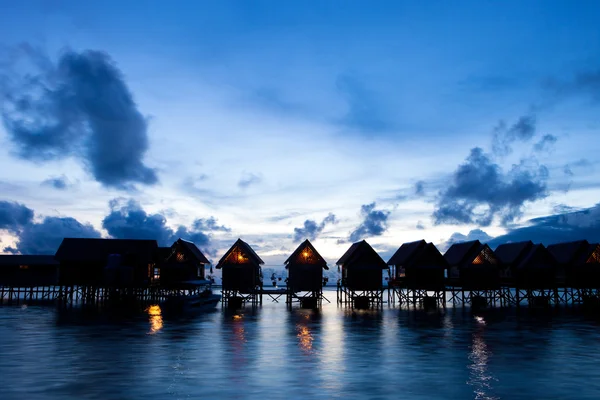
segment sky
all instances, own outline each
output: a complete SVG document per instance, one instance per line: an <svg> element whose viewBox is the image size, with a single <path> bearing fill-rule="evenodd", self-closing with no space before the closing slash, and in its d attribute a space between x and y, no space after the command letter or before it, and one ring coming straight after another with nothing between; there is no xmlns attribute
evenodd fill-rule
<svg viewBox="0 0 600 400"><path fill-rule="evenodd" d="M454 242L476 239L495 245L527 239L546 244L583 239L600 242L600 181L598 177L600 117L600 3L596 1L426 1L127 1L28 1L0 3L0 253L53 254L63 237L100 237L154 239L166 246L179 237L194 241L215 263L238 237L249 243L270 267L278 268L301 241L308 238L332 266L353 241L366 240L387 260L402 243L425 238L443 250Z"/></svg>

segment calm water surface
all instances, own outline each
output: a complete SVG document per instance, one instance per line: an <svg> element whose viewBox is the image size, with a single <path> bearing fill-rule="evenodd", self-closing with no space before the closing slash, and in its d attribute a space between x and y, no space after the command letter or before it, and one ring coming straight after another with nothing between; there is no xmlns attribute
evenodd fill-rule
<svg viewBox="0 0 600 400"><path fill-rule="evenodd" d="M142 314L126 318L74 310L58 312L55 308L36 306L0 306L0 399L291 399L304 398L329 399L600 399L600 325L597 318L566 312L542 315L525 312L494 310L475 315L462 309L429 312L386 307L381 311L355 312L339 307L334 302L324 305L320 313L296 309L288 310L284 304L264 303L261 308L230 312L218 308L215 312L184 319L174 319L162 314L156 306ZM333 301L336 295L333 290L326 295Z"/></svg>

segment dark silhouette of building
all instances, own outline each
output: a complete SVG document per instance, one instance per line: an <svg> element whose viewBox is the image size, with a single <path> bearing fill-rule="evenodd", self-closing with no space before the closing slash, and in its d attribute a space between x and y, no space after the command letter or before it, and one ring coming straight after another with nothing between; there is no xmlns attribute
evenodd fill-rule
<svg viewBox="0 0 600 400"><path fill-rule="evenodd" d="M59 271L59 284L64 286L83 285L100 287L105 286L141 287L149 285L153 275L158 249L157 241L152 240L114 239L65 238L57 250L55 257L60 263Z"/></svg>
<svg viewBox="0 0 600 400"><path fill-rule="evenodd" d="M205 279L205 266L211 263L194 243L179 238L171 247L161 248L158 249L160 260L157 264L153 273L153 280L159 281L161 287L177 287L186 282Z"/></svg>
<svg viewBox="0 0 600 400"><path fill-rule="evenodd" d="M342 280L341 285L353 291L382 290L382 270L388 269L388 266L375 250L364 240L353 244L340 259L335 263L341 268Z"/></svg>
<svg viewBox="0 0 600 400"><path fill-rule="evenodd" d="M448 275L448 283L452 285L459 286L467 290L485 290L496 289L500 287L500 262L494 253L488 245L476 240L454 244L445 252L444 257L449 266Z"/></svg>
<svg viewBox="0 0 600 400"><path fill-rule="evenodd" d="M215 268L222 270L222 283L224 291L237 291L243 293L250 293L262 287L262 274L261 265L265 263L248 244L240 239L238 239L219 261Z"/></svg>
<svg viewBox="0 0 600 400"><path fill-rule="evenodd" d="M413 289L438 290L443 289L445 284L445 271L447 267L446 261L433 243L427 243L424 239L419 241L411 242L402 244L390 259L387 264L392 267L393 274L391 283L391 286L401 286Z"/></svg>
<svg viewBox="0 0 600 400"><path fill-rule="evenodd" d="M548 251L553 255L557 262L556 278L558 285L574 288L600 288L600 245L596 244L591 244L586 240L576 241L556 244L547 246Z"/></svg>
<svg viewBox="0 0 600 400"><path fill-rule="evenodd" d="M58 268L59 264L52 255L0 255L0 286L28 287L43 286L52 286L58 284Z"/></svg>
<svg viewBox="0 0 600 400"><path fill-rule="evenodd" d="M323 270L329 269L325 260L316 250L309 240L304 240L296 249L285 262L285 267L288 271L288 288L294 293L304 291L317 292L321 292L323 284Z"/></svg>
<svg viewBox="0 0 600 400"><path fill-rule="evenodd" d="M494 252L500 261L504 272L505 280L519 288L534 288L539 289L556 287L556 261L550 252L541 244L535 244L529 240L525 242L509 243L498 246Z"/></svg>

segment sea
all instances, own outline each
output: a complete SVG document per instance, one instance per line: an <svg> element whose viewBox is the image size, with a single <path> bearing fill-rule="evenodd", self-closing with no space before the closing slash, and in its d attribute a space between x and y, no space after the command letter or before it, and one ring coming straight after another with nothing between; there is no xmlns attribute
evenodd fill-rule
<svg viewBox="0 0 600 400"><path fill-rule="evenodd" d="M385 305L380 309L360 311L336 304L336 290L325 290L328 300L318 311L287 307L282 297L278 304L265 297L262 305L231 311L219 306L213 311L184 317L166 315L157 304L135 312L121 312L79 308L61 309L51 305L0 306L0 400L41 399L421 399L600 399L600 319L597 314L569 308L547 311L499 308L476 312L463 307L432 310Z"/></svg>

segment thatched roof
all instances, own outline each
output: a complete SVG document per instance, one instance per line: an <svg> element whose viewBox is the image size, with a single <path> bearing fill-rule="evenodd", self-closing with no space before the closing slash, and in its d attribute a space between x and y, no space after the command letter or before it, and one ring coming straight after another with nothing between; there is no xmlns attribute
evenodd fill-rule
<svg viewBox="0 0 600 400"><path fill-rule="evenodd" d="M555 258L552 255L546 248L543 244L534 244L529 250L525 256L516 266L517 269L541 268L554 267L556 262Z"/></svg>
<svg viewBox="0 0 600 400"><path fill-rule="evenodd" d="M139 262L153 262L158 250L158 245L156 240L116 239L64 238L57 251L55 257L59 262L105 262L110 254L135 254Z"/></svg>
<svg viewBox="0 0 600 400"><path fill-rule="evenodd" d="M210 264L210 262L204 255L196 245L192 242L179 238L173 245L172 247L179 244L187 253L195 258L199 263L204 264Z"/></svg>
<svg viewBox="0 0 600 400"><path fill-rule="evenodd" d="M547 250L551 253L559 264L572 264L581 262L581 258L585 256L589 252L590 246L589 242L586 240L579 240L581 241L566 242L547 246Z"/></svg>
<svg viewBox="0 0 600 400"><path fill-rule="evenodd" d="M221 268L231 253L237 248L248 257L251 263L258 265L264 264L264 262L248 244L242 240L238 238L238 239L223 256L219 261L216 266L217 270Z"/></svg>
<svg viewBox="0 0 600 400"><path fill-rule="evenodd" d="M402 244L399 248L390 259L387 264L392 265L399 266L407 264L412 257L427 244L425 240L420 240L416 241Z"/></svg>
<svg viewBox="0 0 600 400"><path fill-rule="evenodd" d="M296 249L288 258L284 263L287 270L292 260L296 259L297 256L307 248L311 251L313 255L316 260L317 261L311 264L321 265L324 269L328 270L329 268L324 258L319 254L310 241L307 239L299 245Z"/></svg>
<svg viewBox="0 0 600 400"><path fill-rule="evenodd" d="M527 256L530 250L534 245L532 241L525 241L523 242L519 242L509 243L503 244L498 246L494 251L500 262L506 265L513 265L517 263L522 259Z"/></svg>
<svg viewBox="0 0 600 400"><path fill-rule="evenodd" d="M347 268L351 267L364 268L374 268L388 269L389 267L374 249L364 240L359 242L354 243L338 261L336 264Z"/></svg>
<svg viewBox="0 0 600 400"><path fill-rule="evenodd" d="M484 266L492 264L493 265L498 263L497 257L487 244L483 244L478 240L477 240L453 244L443 256L450 266L456 266L460 268L465 267L471 267L475 265L473 263L478 256L481 256L477 266Z"/></svg>
<svg viewBox="0 0 600 400"><path fill-rule="evenodd" d="M29 266L56 266L60 264L53 255L0 255L0 266L28 265Z"/></svg>

